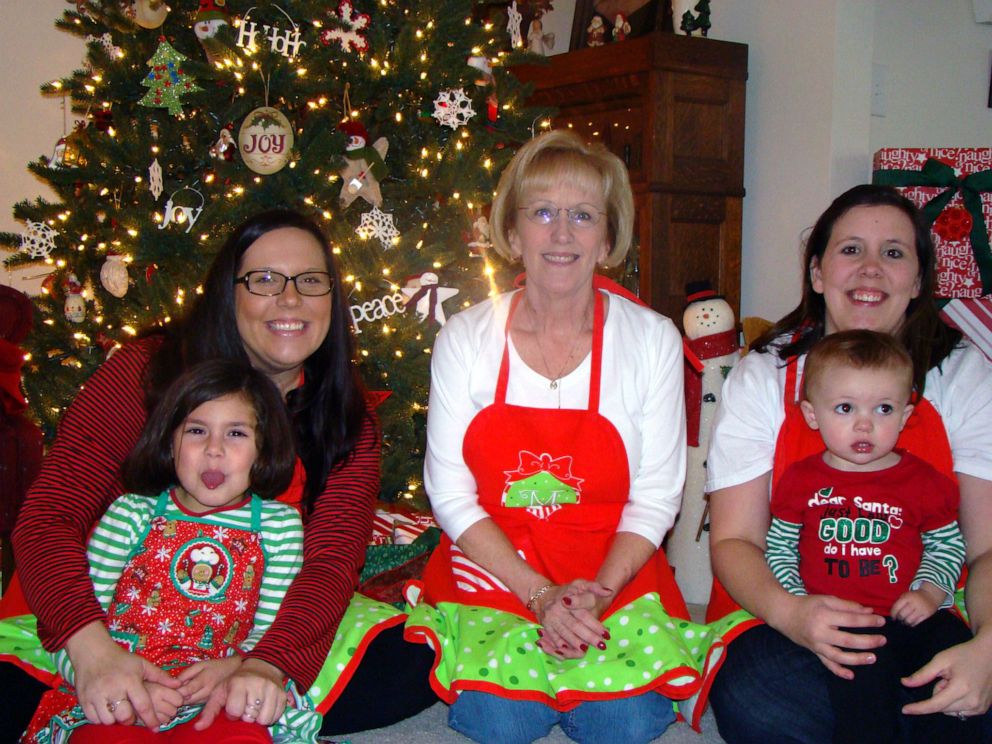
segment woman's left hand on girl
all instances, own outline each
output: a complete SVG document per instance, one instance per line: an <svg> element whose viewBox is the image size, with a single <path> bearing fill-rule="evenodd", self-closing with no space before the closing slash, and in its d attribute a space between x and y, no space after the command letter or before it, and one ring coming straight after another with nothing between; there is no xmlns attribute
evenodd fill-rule
<svg viewBox="0 0 992 744"><path fill-rule="evenodd" d="M268 726L276 722L282 714L287 704L287 695L284 689L283 674L278 668L262 660L249 658L242 661L238 670L215 688L194 726L198 731L208 728L222 709L231 718Z"/></svg>
<svg viewBox="0 0 992 744"><path fill-rule="evenodd" d="M538 605L535 614L542 627L540 633L541 637L537 645L545 652L560 658L582 658L590 647L604 649L609 636L599 618L613 600L614 592L596 582L578 579L570 583L552 588Z"/></svg>

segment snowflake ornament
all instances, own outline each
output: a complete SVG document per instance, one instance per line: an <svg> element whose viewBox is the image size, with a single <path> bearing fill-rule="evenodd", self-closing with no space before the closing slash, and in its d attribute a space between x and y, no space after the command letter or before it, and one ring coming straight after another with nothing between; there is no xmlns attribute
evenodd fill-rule
<svg viewBox="0 0 992 744"><path fill-rule="evenodd" d="M432 116L442 125L456 129L461 126L465 126L476 113L472 107L472 101L465 95L464 88L442 90L434 101L435 109Z"/></svg>
<svg viewBox="0 0 992 744"><path fill-rule="evenodd" d="M507 30L510 35L511 43L512 48L522 47L523 43L521 32L522 15L517 8L516 0L508 7L508 17Z"/></svg>
<svg viewBox="0 0 992 744"><path fill-rule="evenodd" d="M21 237L20 250L26 252L31 259L48 259L56 246L54 241L58 234L54 229L44 223L28 221L26 230Z"/></svg>
<svg viewBox="0 0 992 744"><path fill-rule="evenodd" d="M156 157L149 168L149 188L155 200L157 201L164 189L163 182L163 171Z"/></svg>
<svg viewBox="0 0 992 744"><path fill-rule="evenodd" d="M400 233L394 225L392 214L383 212L375 205L371 211L362 214L361 223L355 231L362 239L377 238L385 249L392 248L395 240L399 238Z"/></svg>
<svg viewBox="0 0 992 744"><path fill-rule="evenodd" d="M121 48L114 44L111 34L108 32L100 36L89 35L84 39L87 43L92 42L96 42L100 44L111 59L117 59L121 57Z"/></svg>
<svg viewBox="0 0 992 744"><path fill-rule="evenodd" d="M331 12L331 16L338 19L347 26L347 29L325 29L320 35L321 44L328 46L336 42L340 43L342 51L364 53L368 48L368 42L361 32L367 32L370 22L370 16L366 14L356 13L350 0L341 0L337 14Z"/></svg>

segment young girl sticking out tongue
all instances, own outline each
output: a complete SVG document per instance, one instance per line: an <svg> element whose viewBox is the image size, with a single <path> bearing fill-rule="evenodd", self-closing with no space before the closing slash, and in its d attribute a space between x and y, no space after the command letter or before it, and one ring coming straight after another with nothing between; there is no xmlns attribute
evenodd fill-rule
<svg viewBox="0 0 992 744"><path fill-rule="evenodd" d="M208 727L194 721L215 689L231 674L269 626L302 562L302 524L296 509L271 499L285 491L293 476L295 460L291 427L279 391L263 373L236 362L216 360L198 364L175 381L157 404L122 472L126 493L113 502L90 536L87 554L96 594L112 639L141 658L147 690L160 720L169 720L158 733L138 725L132 712L129 723L119 723L118 709L133 705L126 695L109 690L105 709L80 705L74 693L74 670L64 650L54 656L66 684L45 694L24 739L33 743L71 739L72 744L155 741L159 743L204 740L248 742L313 741L321 721L307 699L288 691L295 705L286 707L286 695L267 695L263 686L245 696L240 719L217 716ZM284 712L272 727L261 726L256 719Z"/></svg>

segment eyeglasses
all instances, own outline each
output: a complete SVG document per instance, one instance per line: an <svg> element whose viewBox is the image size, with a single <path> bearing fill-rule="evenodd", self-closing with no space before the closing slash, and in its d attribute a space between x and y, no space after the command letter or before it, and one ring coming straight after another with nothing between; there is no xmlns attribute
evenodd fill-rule
<svg viewBox="0 0 992 744"><path fill-rule="evenodd" d="M553 204L541 202L536 204L517 208L523 212L526 218L533 223L546 226L555 222L562 211L566 213L569 224L577 228L588 228L598 225L605 213L588 204L579 204L570 208L559 207Z"/></svg>
<svg viewBox="0 0 992 744"><path fill-rule="evenodd" d="M316 271L300 273L294 276L287 276L278 272L267 270L247 271L243 276L235 278L234 284L243 284L250 293L262 296L278 296L284 292L288 282L292 281L297 292L304 296L322 296L330 293L333 286L333 280L329 273Z"/></svg>

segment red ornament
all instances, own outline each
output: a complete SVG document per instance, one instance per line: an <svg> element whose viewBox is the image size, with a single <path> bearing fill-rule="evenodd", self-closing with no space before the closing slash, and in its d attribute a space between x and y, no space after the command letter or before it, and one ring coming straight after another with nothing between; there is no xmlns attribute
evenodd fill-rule
<svg viewBox="0 0 992 744"><path fill-rule="evenodd" d="M46 276L41 285L42 289L46 291L50 295L54 294L58 280L56 273L52 272Z"/></svg>
<svg viewBox="0 0 992 744"><path fill-rule="evenodd" d="M943 240L949 242L958 242L965 241L970 234L973 224L973 218L967 210L961 207L950 207L943 210L933 224L933 231Z"/></svg>
<svg viewBox="0 0 992 744"><path fill-rule="evenodd" d="M106 132L112 127L113 123L112 111L107 108L101 108L92 115L94 127L97 131Z"/></svg>
<svg viewBox="0 0 992 744"><path fill-rule="evenodd" d="M151 263L146 269L145 273L146 283L150 284L154 275L158 269L157 264Z"/></svg>

